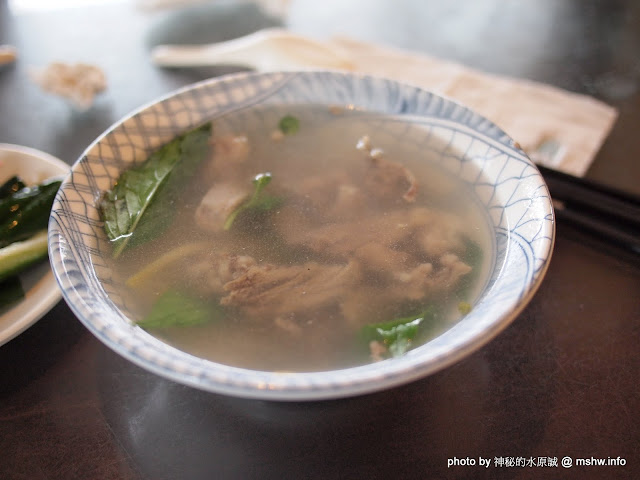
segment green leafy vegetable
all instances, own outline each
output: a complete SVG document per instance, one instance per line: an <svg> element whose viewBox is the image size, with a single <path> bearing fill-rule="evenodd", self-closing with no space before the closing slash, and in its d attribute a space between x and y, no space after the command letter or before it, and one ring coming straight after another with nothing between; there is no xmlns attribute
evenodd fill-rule
<svg viewBox="0 0 640 480"><path fill-rule="evenodd" d="M384 344L391 356L396 357L400 356L410 349L412 343L426 323L429 323L434 320L437 314L435 308L431 307L417 315L392 320L392 321L366 325L361 332L362 338L368 343L372 341L377 341Z"/></svg>
<svg viewBox="0 0 640 480"><path fill-rule="evenodd" d="M10 245L0 249L0 282L19 273L28 267L46 258L48 251L47 230L42 230L26 240L15 242Z"/></svg>
<svg viewBox="0 0 640 480"><path fill-rule="evenodd" d="M156 236L170 225L176 210L171 206L177 192L184 188L186 179L194 175L197 167L207 154L212 124L208 123L181 136L168 143L155 152L143 163L122 173L112 190L106 192L100 204L101 213L105 223L105 232L113 244L113 256L118 257L128 244L135 245L148 241Z"/></svg>
<svg viewBox="0 0 640 480"><path fill-rule="evenodd" d="M148 315L138 322L138 325L144 328L164 328L177 326L182 327L200 325L220 318L222 312L212 305L199 299L188 296L180 292L174 291L167 291L159 297Z"/></svg>
<svg viewBox="0 0 640 480"><path fill-rule="evenodd" d="M52 204L61 182L57 180L51 180L32 187L27 187L19 177L13 176L0 186L0 309L25 297L24 292L18 274L30 266L46 258L48 253L47 246L47 227Z"/></svg>
<svg viewBox="0 0 640 480"><path fill-rule="evenodd" d="M254 188L254 192L251 198L250 198L230 214L227 218L224 225L224 230L229 230L238 215L246 210L267 211L278 207L281 203L281 198L264 195L261 195L263 189L271 182L272 178L271 173L267 172L256 175L253 180Z"/></svg>
<svg viewBox="0 0 640 480"><path fill-rule="evenodd" d="M1 200L15 193L26 186L24 182L17 176L13 176L2 184L0 187L0 200Z"/></svg>
<svg viewBox="0 0 640 480"><path fill-rule="evenodd" d="M300 127L299 120L295 117L291 115L286 115L279 122L278 126L281 132L286 135L289 135L297 133Z"/></svg>
<svg viewBox="0 0 640 480"><path fill-rule="evenodd" d="M12 243L29 238L37 232L47 228L51 208L56 194L62 181L56 180L32 187L25 187L6 197L0 203L0 249Z"/></svg>
<svg viewBox="0 0 640 480"><path fill-rule="evenodd" d="M18 276L14 276L0 281L0 309L8 306L24 298L25 294Z"/></svg>

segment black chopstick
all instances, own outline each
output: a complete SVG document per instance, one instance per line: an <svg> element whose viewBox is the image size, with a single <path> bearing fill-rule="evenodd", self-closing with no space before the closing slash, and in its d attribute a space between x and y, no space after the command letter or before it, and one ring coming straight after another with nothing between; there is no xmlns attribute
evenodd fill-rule
<svg viewBox="0 0 640 480"><path fill-rule="evenodd" d="M640 197L593 181L577 177L542 166L537 165L548 186L551 196L554 201L557 222L567 222L581 230L589 232L634 252L640 254Z"/></svg>

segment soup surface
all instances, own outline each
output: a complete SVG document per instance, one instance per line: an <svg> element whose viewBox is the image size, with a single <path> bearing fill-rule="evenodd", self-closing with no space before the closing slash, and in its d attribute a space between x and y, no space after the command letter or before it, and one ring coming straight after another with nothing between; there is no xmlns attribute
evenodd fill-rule
<svg viewBox="0 0 640 480"><path fill-rule="evenodd" d="M485 210L476 200L470 188L438 165L448 149L443 141L401 121L391 121L371 113L325 107L270 106L251 109L226 115L213 122L209 151L180 190L163 194L172 196L162 209L148 209L145 216L169 216L161 231L136 243L136 229L128 246L111 262L123 283L122 296L142 327L162 340L191 354L229 365L261 370L312 371L349 367L399 355L441 333L468 312L485 285L495 249Z"/></svg>

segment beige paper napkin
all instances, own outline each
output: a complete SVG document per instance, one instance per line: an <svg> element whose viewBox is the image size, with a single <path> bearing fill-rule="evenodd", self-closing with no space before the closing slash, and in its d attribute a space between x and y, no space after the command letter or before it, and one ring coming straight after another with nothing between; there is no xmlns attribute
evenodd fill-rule
<svg viewBox="0 0 640 480"><path fill-rule="evenodd" d="M584 175L612 127L617 117L616 109L588 96L572 93L549 85L485 73L451 62L428 56L340 37L331 40L331 44L352 61L354 71L390 78L424 88L462 103L488 118L500 127L510 136L538 163L578 176Z"/></svg>

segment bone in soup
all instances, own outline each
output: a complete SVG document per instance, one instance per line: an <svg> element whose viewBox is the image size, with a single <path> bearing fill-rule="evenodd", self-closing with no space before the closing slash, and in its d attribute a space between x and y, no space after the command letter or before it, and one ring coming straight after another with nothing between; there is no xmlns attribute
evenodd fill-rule
<svg viewBox="0 0 640 480"><path fill-rule="evenodd" d="M425 132L411 130L400 120L388 122L373 113L316 106L270 106L225 115L168 143L139 165L125 172L99 203L113 251L112 267L123 280L122 296L135 321L154 336L186 352L224 364L260 370L314 371L348 367L398 356L440 334L469 312L486 283L494 245L485 210L476 200L470 187L438 165L448 146L434 136L425 142Z"/></svg>

